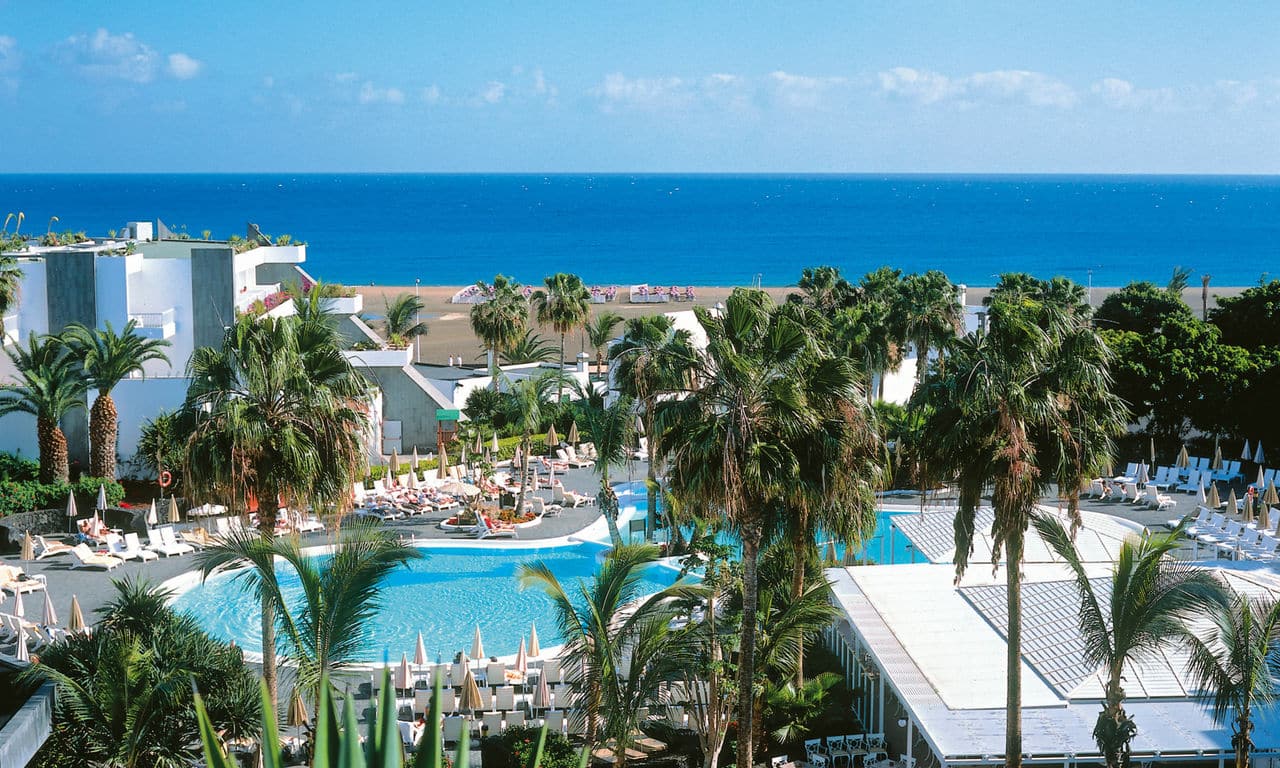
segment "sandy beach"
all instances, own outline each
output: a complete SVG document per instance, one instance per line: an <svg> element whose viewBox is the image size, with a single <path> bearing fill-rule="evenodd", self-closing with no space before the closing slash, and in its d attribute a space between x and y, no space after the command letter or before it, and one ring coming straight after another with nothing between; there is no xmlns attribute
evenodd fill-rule
<svg viewBox="0 0 1280 768"><path fill-rule="evenodd" d="M421 339L419 363L446 364L450 355L463 357L464 361L483 362L484 349L471 331L467 318L471 305L449 303L462 286L374 286L354 286L364 298L364 313L375 318L382 316L388 298L404 293L418 293L424 304L424 320L429 324L429 334ZM710 307L726 298L734 288L730 286L695 286L696 301L661 304L631 304L626 301L625 287L620 286L619 296L612 303L592 305L593 315L606 311L615 312L624 318L673 311L686 310L695 305ZM572 359L580 347L587 346L581 334L574 334L566 339L566 358ZM1183 299L1197 312L1201 304L1201 287L1187 287ZM1245 289L1241 287L1211 287L1209 307L1214 308L1214 295L1233 296ZM968 304L979 304L989 291L989 287L971 287L967 289ZM1095 286L1092 290L1092 300L1095 306L1118 288ZM779 302L797 289L793 286L764 288ZM539 328L539 332L553 343L558 343L558 337L551 328ZM379 323L375 319L373 326L380 331Z"/></svg>

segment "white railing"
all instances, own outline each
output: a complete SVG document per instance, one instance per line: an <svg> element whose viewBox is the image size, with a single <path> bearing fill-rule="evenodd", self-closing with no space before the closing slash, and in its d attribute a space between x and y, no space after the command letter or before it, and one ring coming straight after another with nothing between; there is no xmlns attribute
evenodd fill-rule
<svg viewBox="0 0 1280 768"><path fill-rule="evenodd" d="M160 312L140 313L130 313L129 319L135 321L138 328L163 328L167 325L171 325L175 323L175 308L170 308Z"/></svg>

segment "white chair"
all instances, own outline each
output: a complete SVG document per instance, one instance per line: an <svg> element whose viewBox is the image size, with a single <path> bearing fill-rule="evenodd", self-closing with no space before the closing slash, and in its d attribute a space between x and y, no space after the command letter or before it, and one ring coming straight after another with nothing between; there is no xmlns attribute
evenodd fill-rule
<svg viewBox="0 0 1280 768"><path fill-rule="evenodd" d="M514 687L510 686L503 686L496 689L494 703L494 709L502 711L510 712L516 709Z"/></svg>
<svg viewBox="0 0 1280 768"><path fill-rule="evenodd" d="M482 717L482 734L487 729L487 735L496 736L503 730L503 716L501 712L485 712Z"/></svg>
<svg viewBox="0 0 1280 768"><path fill-rule="evenodd" d="M542 674L549 685L559 684L562 680L561 671L561 661L558 659L549 659L543 662Z"/></svg>
<svg viewBox="0 0 1280 768"><path fill-rule="evenodd" d="M804 747L806 758L806 762L811 766L818 768L828 768L831 762L827 754L824 752L821 739L809 739L804 742Z"/></svg>
<svg viewBox="0 0 1280 768"><path fill-rule="evenodd" d="M1181 484L1177 486L1177 490L1189 493L1195 493L1200 489L1201 473L1197 470L1193 469L1189 471L1187 479Z"/></svg>
<svg viewBox="0 0 1280 768"><path fill-rule="evenodd" d="M74 547L60 542L49 542L43 536L37 535L33 535L34 551L36 560L41 560L45 558L60 554L68 554Z"/></svg>
<svg viewBox="0 0 1280 768"><path fill-rule="evenodd" d="M544 723L549 732L563 734L565 726L564 710L549 710L544 717Z"/></svg>
<svg viewBox="0 0 1280 768"><path fill-rule="evenodd" d="M522 711L517 710L515 711L506 712L505 727L522 726L526 724L526 714Z"/></svg>
<svg viewBox="0 0 1280 768"><path fill-rule="evenodd" d="M443 742L450 744L457 743L461 738L463 727L465 726L467 719L461 716L450 716L443 719Z"/></svg>
<svg viewBox="0 0 1280 768"><path fill-rule="evenodd" d="M123 537L113 534L108 537L108 549L111 555L126 560L136 559L144 562L150 560L159 559L159 555L151 551L142 549L136 533L131 533Z"/></svg>

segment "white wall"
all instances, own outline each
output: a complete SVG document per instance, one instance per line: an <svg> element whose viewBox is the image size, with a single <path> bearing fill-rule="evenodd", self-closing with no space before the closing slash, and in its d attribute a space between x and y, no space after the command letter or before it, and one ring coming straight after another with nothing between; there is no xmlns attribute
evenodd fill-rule
<svg viewBox="0 0 1280 768"><path fill-rule="evenodd" d="M129 300L129 283L127 275L130 260L136 257L140 262L141 256L135 253L134 256L111 256L99 255L95 257L96 319L98 327L109 321L118 332L128 322Z"/></svg>
<svg viewBox="0 0 1280 768"><path fill-rule="evenodd" d="M121 459L127 462L135 454L143 424L165 410L173 411L180 407L185 397L189 380L184 378L156 378L152 379L128 379L119 383L111 394L119 415L118 438L118 448ZM91 389L88 393L88 401L91 405L98 393Z"/></svg>
<svg viewBox="0 0 1280 768"><path fill-rule="evenodd" d="M24 275L19 289L17 310L20 335L24 342L31 331L41 334L48 333L47 272L44 260L18 259L18 268Z"/></svg>
<svg viewBox="0 0 1280 768"><path fill-rule="evenodd" d="M171 346L165 351L172 364L156 361L146 364L147 376L183 376L188 359L194 351L194 327L191 284L191 262L189 258L145 258L140 261L140 270L129 275L129 313L161 312L171 308L175 310L176 334L169 339Z"/></svg>

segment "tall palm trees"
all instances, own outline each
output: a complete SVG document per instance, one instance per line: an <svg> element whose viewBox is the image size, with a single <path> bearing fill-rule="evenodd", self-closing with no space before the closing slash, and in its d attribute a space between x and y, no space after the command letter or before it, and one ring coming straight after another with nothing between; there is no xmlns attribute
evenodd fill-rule
<svg viewBox="0 0 1280 768"><path fill-rule="evenodd" d="M628 320L621 340L609 350L610 359L616 361L616 378L619 389L636 401L643 410L643 423L645 428L648 459L648 504L646 516L646 539L650 534L657 504L657 477L662 435L655 418L657 404L661 395L689 388L696 360L688 331L675 328L673 320L664 315L634 317Z"/></svg>
<svg viewBox="0 0 1280 768"><path fill-rule="evenodd" d="M564 344L566 334L584 326L590 316L591 294L581 279L576 275L568 273L557 273L544 279L545 288L535 291L530 298L538 323L551 326L560 334L560 363L564 362Z"/></svg>
<svg viewBox="0 0 1280 768"><path fill-rule="evenodd" d="M1105 697L1093 733L1108 768L1120 768L1129 764L1129 745L1138 728L1124 710L1125 693L1121 681L1128 665L1149 658L1178 636L1186 621L1221 602L1220 586L1212 573L1171 556L1180 545L1183 534L1182 526L1168 534L1149 534L1123 542L1106 590L1099 588L1084 565L1069 533L1058 519L1040 514L1032 521L1037 531L1070 568L1081 600L1079 624L1084 644L1084 661L1102 667L1105 681Z"/></svg>
<svg viewBox="0 0 1280 768"><path fill-rule="evenodd" d="M15 412L27 413L36 417L40 462L39 478L42 483L67 482L69 475L67 440L58 422L66 415L83 406L82 397L86 388L80 364L61 338L54 336L39 337L32 332L25 347L19 345L6 352L17 370L19 384L0 387L0 417Z"/></svg>
<svg viewBox="0 0 1280 768"><path fill-rule="evenodd" d="M1199 636L1187 628L1180 632L1190 651L1189 668L1193 679L1206 694L1214 721L1222 724L1232 712L1235 721L1232 743L1236 753L1236 768L1248 768L1253 750L1254 707L1274 702L1280 693L1280 673L1275 660L1280 648L1280 604L1271 599L1259 599L1238 593L1218 604L1209 614L1210 627Z"/></svg>
<svg viewBox="0 0 1280 768"><path fill-rule="evenodd" d="M394 299L385 301L385 311L384 328L389 342L393 345L408 345L418 337L428 335L428 324L418 321L424 305L420 298L412 294L401 294Z"/></svg>
<svg viewBox="0 0 1280 768"><path fill-rule="evenodd" d="M111 395L113 388L131 374L144 372L145 363L156 360L169 361L162 349L171 345L166 340L145 338L136 331L136 321L130 319L119 334L108 321L100 331L81 324L72 324L64 333L64 338L73 353L82 359L87 386L98 391L90 411L90 475L115 479L118 427L118 413Z"/></svg>
<svg viewBox="0 0 1280 768"><path fill-rule="evenodd" d="M847 363L822 354L801 324L778 308L764 291L739 289L730 294L722 317L694 309L709 341L705 353L695 358L695 388L685 398L662 401L657 408L661 432L680 435L680 440L663 443L663 453L672 459L670 481L674 494L724 518L737 533L742 545L743 579L743 614L739 649L738 764L753 764L753 730L745 725L754 722L758 591L758 559L761 543L771 518L786 501L786 489L793 487L801 471L797 445L816 436L822 427L814 404L822 402L848 402L861 396L847 373Z"/></svg>
<svg viewBox="0 0 1280 768"><path fill-rule="evenodd" d="M616 547L621 546L622 540L617 526L618 502L610 484L610 469L621 466L627 459L627 450L632 440L633 420L633 405L629 397L623 395L610 405L597 407L588 403L581 411L584 423L584 430L595 447L597 455L593 467L600 480L600 489L597 498L601 511L607 522L612 543Z"/></svg>
<svg viewBox="0 0 1280 768"><path fill-rule="evenodd" d="M915 346L917 357L917 378L922 386L927 378L928 356L931 349L945 340L953 337L963 329L963 309L957 295L957 288L944 273L938 270L930 270L922 274L912 274L904 278L893 315L901 325L902 336Z"/></svg>
<svg viewBox="0 0 1280 768"><path fill-rule="evenodd" d="M279 501L283 496L292 504L342 503L364 463L363 439L368 418L364 401L369 386L341 355L333 332L326 336L293 318L255 320L245 317L227 330L221 347L196 349L188 366L190 383L185 406L195 417L195 428L188 444L184 477L193 494L233 501L254 497L258 502L260 535L266 540L273 539ZM274 604L264 596L262 603L263 671L274 702L276 691L275 632Z"/></svg>
<svg viewBox="0 0 1280 768"><path fill-rule="evenodd" d="M486 301L472 306L469 317L470 327L487 347L494 391L498 390L498 372L497 361L500 354L510 349L524 336L528 320L528 303L521 292L521 284L500 274L495 276L492 288L481 283L476 284L479 289L490 292L490 298Z"/></svg>
<svg viewBox="0 0 1280 768"><path fill-rule="evenodd" d="M605 348L613 338L617 326L624 321L622 316L612 311L603 311L587 322L584 329L589 343L596 353L596 375L603 375L605 371Z"/></svg>
<svg viewBox="0 0 1280 768"><path fill-rule="evenodd" d="M1025 536L1035 505L1052 481L1067 489L1078 488L1083 476L1100 469L1112 452L1112 438L1123 431L1126 421L1123 404L1110 390L1109 353L1084 314L1051 298L1060 292L1043 283L1034 290L995 291L989 308L989 332L979 331L954 343L945 372L917 391L911 405L922 417L924 438L915 449L933 475L956 477L960 499L955 523L957 581L964 574L972 548L975 514L985 486L992 483L993 529L993 566L1005 559L1008 614L1006 760L1009 765L1021 765L1021 565ZM1068 498L1073 527L1079 522L1075 496Z"/></svg>

